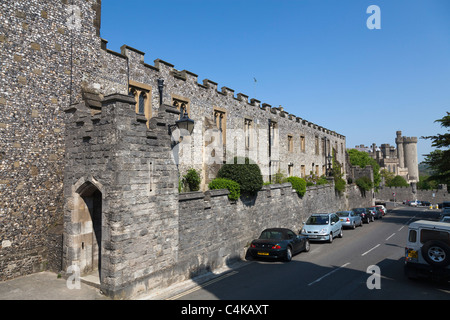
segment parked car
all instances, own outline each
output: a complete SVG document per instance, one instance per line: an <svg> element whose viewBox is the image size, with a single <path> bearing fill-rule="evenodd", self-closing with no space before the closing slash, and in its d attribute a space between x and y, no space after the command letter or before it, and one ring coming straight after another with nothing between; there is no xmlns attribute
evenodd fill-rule
<svg viewBox="0 0 450 320"><path fill-rule="evenodd" d="M446 216L444 216L438 221L443 222L450 223L450 215Z"/></svg>
<svg viewBox="0 0 450 320"><path fill-rule="evenodd" d="M421 201L422 206L424 206L428 207L432 204L428 201Z"/></svg>
<svg viewBox="0 0 450 320"><path fill-rule="evenodd" d="M387 214L387 210L385 206L383 205L375 205L375 207L377 207L381 208L382 212L383 212L383 216Z"/></svg>
<svg viewBox="0 0 450 320"><path fill-rule="evenodd" d="M416 200L412 201L410 201L409 200L408 205L411 206L417 207L419 204L420 203Z"/></svg>
<svg viewBox="0 0 450 320"><path fill-rule="evenodd" d="M341 211L335 213L339 216L339 217L343 227L355 229L357 225L358 226L362 226L362 220L360 215L355 213L351 210L347 211Z"/></svg>
<svg viewBox="0 0 450 320"><path fill-rule="evenodd" d="M281 258L288 262L291 261L293 255L303 251L309 252L310 248L310 245L308 237L296 234L292 230L284 228L271 228L263 231L258 239L253 240L250 245L249 250L250 255L255 258L274 258L276 259Z"/></svg>
<svg viewBox="0 0 450 320"><path fill-rule="evenodd" d="M420 220L410 223L409 228L407 242L405 249L405 264L404 269L405 273L408 278L417 278L423 276L436 276L450 281L450 224L442 222L437 222L424 220Z"/></svg>
<svg viewBox="0 0 450 320"><path fill-rule="evenodd" d="M450 216L450 208L444 208L440 214L439 219L442 219L443 217Z"/></svg>
<svg viewBox="0 0 450 320"><path fill-rule="evenodd" d="M374 214L374 219L380 219L384 216L383 215L381 208L377 207L368 207L368 209L372 211Z"/></svg>
<svg viewBox="0 0 450 320"><path fill-rule="evenodd" d="M317 214L312 214L308 219L302 228L301 235L306 236L311 240L323 241L327 241L331 243L335 237L343 237L342 224L337 214L333 213L319 213Z"/></svg>
<svg viewBox="0 0 450 320"><path fill-rule="evenodd" d="M352 211L356 214L360 215L362 222L364 222L368 224L372 219L372 215L367 208L353 208Z"/></svg>

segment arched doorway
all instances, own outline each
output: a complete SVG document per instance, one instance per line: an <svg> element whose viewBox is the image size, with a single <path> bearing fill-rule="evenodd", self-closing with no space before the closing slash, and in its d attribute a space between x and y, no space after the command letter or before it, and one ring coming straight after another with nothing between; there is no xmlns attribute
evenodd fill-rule
<svg viewBox="0 0 450 320"><path fill-rule="evenodd" d="M83 275L91 274L100 278L101 267L102 245L102 193L95 185L88 181L78 188L75 197L75 210L73 220L77 227L79 233L74 244L78 252L80 270Z"/></svg>

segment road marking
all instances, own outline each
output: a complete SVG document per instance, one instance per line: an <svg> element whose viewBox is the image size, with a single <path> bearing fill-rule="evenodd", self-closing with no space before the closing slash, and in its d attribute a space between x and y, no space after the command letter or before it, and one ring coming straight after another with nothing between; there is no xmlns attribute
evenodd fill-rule
<svg viewBox="0 0 450 320"><path fill-rule="evenodd" d="M395 233L394 233L387 238L386 239L385 241L389 240L389 239L395 235Z"/></svg>
<svg viewBox="0 0 450 320"><path fill-rule="evenodd" d="M308 286L310 286L316 283L321 281L322 280L326 277L345 267L349 265L351 263L347 263L338 268L328 273L314 281L308 284Z"/></svg>
<svg viewBox="0 0 450 320"><path fill-rule="evenodd" d="M379 247L381 245L379 244L369 250L362 254L361 256L364 256L373 250Z"/></svg>
<svg viewBox="0 0 450 320"><path fill-rule="evenodd" d="M211 280L201 285L198 285L193 288L171 297L166 299L167 300L175 300L189 294L199 290L208 286L212 284L222 280L238 273L237 271L233 271L217 278Z"/></svg>

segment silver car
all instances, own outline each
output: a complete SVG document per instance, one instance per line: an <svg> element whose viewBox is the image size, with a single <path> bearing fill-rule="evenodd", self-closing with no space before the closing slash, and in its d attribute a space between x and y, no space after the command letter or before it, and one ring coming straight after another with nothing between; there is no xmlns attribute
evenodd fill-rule
<svg viewBox="0 0 450 320"><path fill-rule="evenodd" d="M355 229L357 225L358 226L362 226L362 220L360 215L355 213L351 210L347 211L340 211L335 213L339 216L341 222L342 222L343 227Z"/></svg>
<svg viewBox="0 0 450 320"><path fill-rule="evenodd" d="M343 234L342 227L342 223L339 218L335 213L323 213L321 214L312 214L305 223L300 234L306 236L312 241L316 240L319 241L327 241L331 243L336 236L342 238Z"/></svg>

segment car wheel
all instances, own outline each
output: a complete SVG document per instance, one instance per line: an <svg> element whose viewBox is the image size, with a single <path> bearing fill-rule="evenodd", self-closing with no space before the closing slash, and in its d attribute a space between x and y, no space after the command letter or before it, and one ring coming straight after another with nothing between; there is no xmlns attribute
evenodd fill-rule
<svg viewBox="0 0 450 320"><path fill-rule="evenodd" d="M353 222L352 227L353 230L356 229L356 224L354 223Z"/></svg>
<svg viewBox="0 0 450 320"><path fill-rule="evenodd" d="M310 250L310 243L308 239L306 239L305 242L304 250L305 252L309 252Z"/></svg>
<svg viewBox="0 0 450 320"><path fill-rule="evenodd" d="M328 242L331 243L333 242L333 236L332 232L329 234L329 238Z"/></svg>
<svg viewBox="0 0 450 320"><path fill-rule="evenodd" d="M443 267L447 266L450 262L450 247L443 242L439 241L432 241L434 240L426 242L421 248L422 252L422 255L426 262L432 266L439 267Z"/></svg>
<svg viewBox="0 0 450 320"><path fill-rule="evenodd" d="M343 231L341 227L340 232L338 236L339 238L343 238Z"/></svg>
<svg viewBox="0 0 450 320"><path fill-rule="evenodd" d="M285 261L290 262L292 259L292 250L289 246L286 251L286 254Z"/></svg>
<svg viewBox="0 0 450 320"><path fill-rule="evenodd" d="M375 221L375 217L373 216L372 215L371 221L374 222Z"/></svg>

